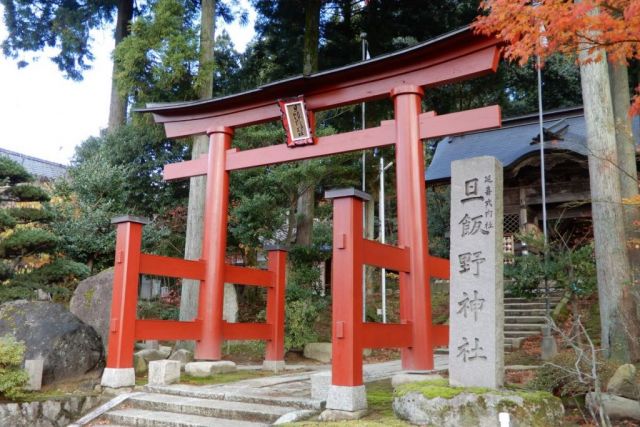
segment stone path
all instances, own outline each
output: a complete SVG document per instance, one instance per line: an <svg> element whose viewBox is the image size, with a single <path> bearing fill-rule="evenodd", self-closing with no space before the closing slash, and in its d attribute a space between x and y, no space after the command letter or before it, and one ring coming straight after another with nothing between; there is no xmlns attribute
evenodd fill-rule
<svg viewBox="0 0 640 427"><path fill-rule="evenodd" d="M325 402L311 398L310 375L330 369L330 365L310 365L305 372L292 372L281 375L244 380L233 383L200 386L181 384L165 386L145 386L143 392L133 396L88 425L93 426L117 425L122 426L163 427L203 427L207 426L230 427L254 427L271 425L283 416L290 421L298 417L309 417L321 411ZM400 360L381 363L364 365L364 383L388 378L401 371ZM448 359L446 355L435 355L436 370L446 369ZM256 367L238 367L246 369L253 369Z"/></svg>

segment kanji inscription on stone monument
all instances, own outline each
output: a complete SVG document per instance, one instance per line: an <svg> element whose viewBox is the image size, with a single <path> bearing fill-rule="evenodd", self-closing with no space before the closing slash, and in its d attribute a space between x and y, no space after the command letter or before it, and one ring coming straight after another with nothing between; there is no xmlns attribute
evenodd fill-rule
<svg viewBox="0 0 640 427"><path fill-rule="evenodd" d="M502 165L494 157L478 157L453 162L451 177L451 225L450 264L451 268L450 299L449 379L452 386L476 386L497 388L503 385L504 372L503 301L503 255L502 251L503 185Z"/></svg>

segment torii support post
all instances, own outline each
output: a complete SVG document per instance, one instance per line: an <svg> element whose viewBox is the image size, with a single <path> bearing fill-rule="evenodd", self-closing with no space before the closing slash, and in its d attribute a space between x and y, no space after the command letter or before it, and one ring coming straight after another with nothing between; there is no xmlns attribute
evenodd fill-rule
<svg viewBox="0 0 640 427"><path fill-rule="evenodd" d="M107 364L100 383L104 386L113 388L135 386L135 374L133 366L133 354L135 339L135 328L138 293L140 255L142 231L143 226L149 222L147 219L133 216L123 216L112 219L112 224L117 224L114 275L108 348Z"/></svg>
<svg viewBox="0 0 640 427"><path fill-rule="evenodd" d="M424 166L423 145L420 139L420 123L421 103L424 92L419 86L405 85L394 89L391 93L394 102L396 139L397 196L398 231L398 246L410 248L410 273L400 272L400 287L401 291L400 308L401 321L411 323L413 331L413 343L411 348L402 350L402 369L429 370L434 369L433 351L434 343L432 330L430 284L430 275L427 268L428 248L428 240L426 199L424 181Z"/></svg>
<svg viewBox="0 0 640 427"><path fill-rule="evenodd" d="M198 312L198 318L202 323L202 336L196 341L195 358L199 360L220 360L223 334L224 280L228 206L229 174L226 170L226 151L230 149L233 133L233 129L226 127L218 127L209 131L210 141L207 164L206 198L203 236L202 259L205 263L205 276L200 285Z"/></svg>
<svg viewBox="0 0 640 427"><path fill-rule="evenodd" d="M287 249L281 246L268 246L268 270L272 273L273 279L271 286L267 290L266 322L271 326L271 338L267 341L266 346L265 360L263 363L263 369L277 372L285 369L284 354L284 330L285 308L286 269L287 253Z"/></svg>
<svg viewBox="0 0 640 427"><path fill-rule="evenodd" d="M362 347L360 342L362 325L362 271L363 259L362 242L363 226L362 222L363 202L370 199L370 195L354 189L328 191L325 197L333 200L333 223L332 308L332 382L328 394L326 408L353 412L366 409L366 396L362 375Z"/></svg>

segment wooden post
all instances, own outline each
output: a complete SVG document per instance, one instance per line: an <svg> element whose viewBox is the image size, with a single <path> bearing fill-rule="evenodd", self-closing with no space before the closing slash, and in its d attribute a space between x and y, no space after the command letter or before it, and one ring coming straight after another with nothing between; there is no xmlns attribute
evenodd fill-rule
<svg viewBox="0 0 640 427"><path fill-rule="evenodd" d="M267 322L271 327L272 335L266 344L266 350L264 368L276 371L284 369L284 331L285 309L286 268L287 250L283 247L277 246L267 247L268 255L268 270L273 274L273 282L267 291L267 297L266 318Z"/></svg>
<svg viewBox="0 0 640 427"><path fill-rule="evenodd" d="M430 284L430 276L427 265L428 249L426 196L424 182L424 163L423 146L420 139L419 118L423 91L419 86L406 85L395 88L391 93L394 101L396 134L397 203L398 221L398 246L410 248L410 273L400 273L400 285L401 295L400 300L401 322L413 324L413 348L402 350L402 365L404 369L432 370L434 366L433 353L434 342L432 330Z"/></svg>
<svg viewBox="0 0 640 427"><path fill-rule="evenodd" d="M233 130L226 127L219 127L210 131L210 146L208 156L204 235L203 239L202 258L206 262L205 278L201 285L199 297L198 317L202 322L202 335L196 343L195 358L201 360L219 360L221 356L221 348L223 337L224 278L228 205L229 174L225 169L226 151L230 148Z"/></svg>
<svg viewBox="0 0 640 427"><path fill-rule="evenodd" d="M362 217L363 202L370 199L370 195L354 189L327 191L325 199L333 199L333 230L332 303L332 384L339 386L359 386L363 384L362 373L362 348L359 339L359 332L362 327L362 236L363 230Z"/></svg>
<svg viewBox="0 0 640 427"><path fill-rule="evenodd" d="M139 266L142 230L144 224L148 223L148 219L130 216L123 216L112 219L112 224L117 224L114 276L108 349L107 368L133 368L133 357L135 324L137 308L139 277Z"/></svg>

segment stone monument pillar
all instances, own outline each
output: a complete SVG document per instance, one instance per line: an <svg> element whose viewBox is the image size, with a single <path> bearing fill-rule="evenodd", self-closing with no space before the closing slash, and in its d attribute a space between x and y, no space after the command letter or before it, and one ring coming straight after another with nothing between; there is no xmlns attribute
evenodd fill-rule
<svg viewBox="0 0 640 427"><path fill-rule="evenodd" d="M504 384L504 326L503 291L503 173L502 166L496 158L484 156L452 162L451 168L450 271L450 309L449 376L450 384L454 386L474 386L498 388Z"/></svg>

